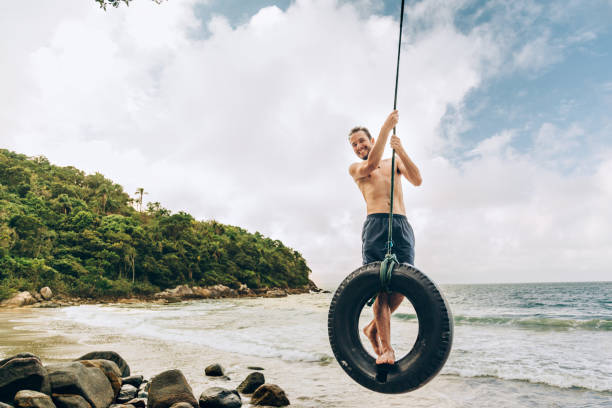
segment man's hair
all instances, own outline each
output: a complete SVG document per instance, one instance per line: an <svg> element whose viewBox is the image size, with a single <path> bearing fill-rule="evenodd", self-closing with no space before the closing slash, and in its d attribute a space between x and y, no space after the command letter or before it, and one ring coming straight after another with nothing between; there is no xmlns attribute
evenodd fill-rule
<svg viewBox="0 0 612 408"><path fill-rule="evenodd" d="M366 127L358 126L355 127L350 130L348 137L350 141L350 139L351 135L359 131L363 131L368 137L371 141L372 138L371 135L369 131Z"/></svg>

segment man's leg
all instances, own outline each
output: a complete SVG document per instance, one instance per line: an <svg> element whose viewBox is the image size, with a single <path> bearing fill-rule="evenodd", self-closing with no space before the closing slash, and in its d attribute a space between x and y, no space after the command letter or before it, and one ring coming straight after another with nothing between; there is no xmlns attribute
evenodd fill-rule
<svg viewBox="0 0 612 408"><path fill-rule="evenodd" d="M378 335L378 331L374 319L369 324L364 327L363 332L370 341L372 346L373 350L377 356L381 356L380 345L380 340Z"/></svg>
<svg viewBox="0 0 612 408"><path fill-rule="evenodd" d="M376 364L393 364L395 361L395 355L390 343L390 318L391 314L390 305L390 294L381 291L378 296L373 308L374 314L374 318L380 341L380 355L376 360Z"/></svg>
<svg viewBox="0 0 612 408"><path fill-rule="evenodd" d="M364 327L363 331L370 341L375 352L378 357L382 354L381 348L381 344L376 323L376 318L374 318L369 324ZM405 297L400 293L393 292L389 296L388 307L390 310L391 315L399 306ZM380 307L378 304L378 297L373 307L376 308ZM374 313L376 317L376 310Z"/></svg>
<svg viewBox="0 0 612 408"><path fill-rule="evenodd" d="M383 310L377 314L375 313L375 324L380 340L381 347L380 348L381 353L377 360L377 364L387 363L393 364L395 360L394 352L390 345L390 316L399 306L405 297L400 293L389 293L380 302L386 301L388 306L388 313ZM412 228L408 222L406 217L402 215L396 215L393 220L393 232L396 239L394 247L395 251L400 263L406 262L412 265L414 264L414 235Z"/></svg>

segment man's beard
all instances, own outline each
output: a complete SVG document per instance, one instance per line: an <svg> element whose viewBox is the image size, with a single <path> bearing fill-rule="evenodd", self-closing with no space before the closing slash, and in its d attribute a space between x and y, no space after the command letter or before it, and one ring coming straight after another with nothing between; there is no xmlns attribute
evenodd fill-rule
<svg viewBox="0 0 612 408"><path fill-rule="evenodd" d="M363 158L362 156L362 160L366 161L368 159L369 153L368 151Z"/></svg>

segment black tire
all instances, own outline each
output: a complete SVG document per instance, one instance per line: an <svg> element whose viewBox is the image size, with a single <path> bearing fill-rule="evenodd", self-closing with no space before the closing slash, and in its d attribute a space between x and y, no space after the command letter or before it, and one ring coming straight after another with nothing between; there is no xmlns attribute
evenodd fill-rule
<svg viewBox="0 0 612 408"><path fill-rule="evenodd" d="M328 316L328 331L330 343L335 357L346 373L362 386L377 392L392 394L408 392L423 386L439 372L445 363L451 350L453 334L453 321L451 312L444 297L434 283L421 272L409 264L402 264L396 267L391 278L389 287L392 292L402 293L412 304L417 315L419 326L417 339L411 351L397 362L386 375L380 375L380 368L376 366L375 360L365 349L360 339L358 323L361 312L367 301L380 290L380 262L374 262L359 268L350 274L336 290L331 303Z"/></svg>

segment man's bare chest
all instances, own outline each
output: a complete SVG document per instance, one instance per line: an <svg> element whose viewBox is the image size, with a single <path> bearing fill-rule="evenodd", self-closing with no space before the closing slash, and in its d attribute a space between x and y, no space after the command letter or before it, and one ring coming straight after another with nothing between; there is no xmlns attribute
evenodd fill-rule
<svg viewBox="0 0 612 408"><path fill-rule="evenodd" d="M368 190L382 188L388 188L390 182L391 172L391 168L390 164L385 163L381 163L377 168L373 170L370 174L363 178L357 181L357 183L361 189L366 189Z"/></svg>

